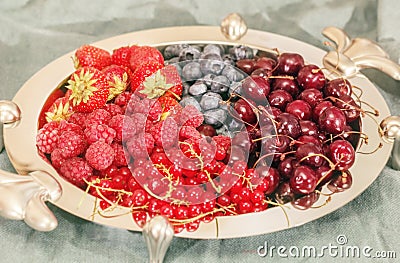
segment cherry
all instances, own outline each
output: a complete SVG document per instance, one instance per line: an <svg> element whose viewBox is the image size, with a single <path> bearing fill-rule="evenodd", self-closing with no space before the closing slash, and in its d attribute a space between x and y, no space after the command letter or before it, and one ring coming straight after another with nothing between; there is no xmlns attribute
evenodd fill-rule
<svg viewBox="0 0 400 263"><path fill-rule="evenodd" d="M303 160L302 163L309 165L313 167L318 167L322 165L325 160L322 156L318 156L323 154L321 147L315 144L311 143L305 143L307 144L300 145L297 149L295 155L297 160Z"/></svg>
<svg viewBox="0 0 400 263"><path fill-rule="evenodd" d="M317 137L319 133L319 130L317 126L313 121L305 120L300 120L299 122L301 130L302 135L305 135Z"/></svg>
<svg viewBox="0 0 400 263"><path fill-rule="evenodd" d="M326 97L330 96L335 97L339 97L343 95L347 95L350 96L352 92L352 87L350 83L347 79L339 78L329 81L325 87L324 86L323 92Z"/></svg>
<svg viewBox="0 0 400 263"><path fill-rule="evenodd" d="M354 121L359 118L360 114L360 112L356 103L351 96L350 96L346 94L342 94L338 99L334 101L334 106L338 107L338 108L342 109L346 117L346 122L350 122Z"/></svg>
<svg viewBox="0 0 400 263"><path fill-rule="evenodd" d="M321 114L318 121L320 128L327 133L336 134L342 133L346 125L346 117L342 111L338 108L334 106L333 106L326 108Z"/></svg>
<svg viewBox="0 0 400 263"><path fill-rule="evenodd" d="M280 175L286 179L290 179L292 177L294 168L296 167L297 163L298 160L294 157L292 156L288 156L290 157L287 157L279 163L278 168Z"/></svg>
<svg viewBox="0 0 400 263"><path fill-rule="evenodd" d="M314 191L315 190L317 181L315 173L310 167L306 166L298 166L294 171L292 176L289 182L290 186L294 193L301 194L308 194Z"/></svg>
<svg viewBox="0 0 400 263"><path fill-rule="evenodd" d="M280 176L278 170L274 168L266 166L258 166L257 168L256 166L256 171L260 176L262 178L268 182L268 189L264 191L266 195L268 195L274 192L278 186L280 181Z"/></svg>
<svg viewBox="0 0 400 263"><path fill-rule="evenodd" d="M341 174L334 178L329 182L327 186L329 190L331 190L333 193L342 192L350 188L352 184L352 180L353 181L351 173L348 171L343 171Z"/></svg>
<svg viewBox="0 0 400 263"><path fill-rule="evenodd" d="M329 101L320 101L322 102L317 103L313 110L313 120L318 122L320 116L325 109L334 105Z"/></svg>
<svg viewBox="0 0 400 263"><path fill-rule="evenodd" d="M290 102L286 107L286 112L291 114L297 117L298 119L303 120L308 120L311 118L312 114L312 109L310 105L306 102L303 100L297 100Z"/></svg>
<svg viewBox="0 0 400 263"><path fill-rule="evenodd" d="M276 127L279 134L287 135L293 138L294 139L301 135L301 128L299 122L299 120L293 115L289 113L281 113L276 119L277 122Z"/></svg>
<svg viewBox="0 0 400 263"><path fill-rule="evenodd" d="M312 108L315 107L316 104L323 100L323 95L319 90L315 89L306 89L300 93L297 99L303 100L309 104Z"/></svg>
<svg viewBox="0 0 400 263"><path fill-rule="evenodd" d="M281 78L280 76L280 78L276 78L273 80L272 89L275 90L284 90L288 92L292 97L296 97L297 96L299 92L299 88L296 81L292 78L294 77Z"/></svg>
<svg viewBox="0 0 400 263"><path fill-rule="evenodd" d="M281 110L285 110L287 104L293 101L293 99L292 97L287 91L283 90L275 90L271 92L268 97L268 101L271 107L272 106L278 108Z"/></svg>
<svg viewBox="0 0 400 263"><path fill-rule="evenodd" d="M232 145L238 146L242 148L245 152L252 152L254 151L256 147L256 143L252 141L253 140L249 137L249 133L246 131L242 131L236 134L235 135L232 140Z"/></svg>
<svg viewBox="0 0 400 263"><path fill-rule="evenodd" d="M278 65L277 66L277 71L282 74L290 75L295 76L304 65L304 60L302 56L296 53L281 53L277 60Z"/></svg>
<svg viewBox="0 0 400 263"><path fill-rule="evenodd" d="M296 140L299 144L303 144L310 143L317 145L321 145L321 142L317 137L309 135L303 135L296 139Z"/></svg>
<svg viewBox="0 0 400 263"><path fill-rule="evenodd" d="M289 149L290 145L290 140L288 137L284 136L275 136L273 137L265 138L262 144L262 154L277 153L283 153L287 151ZM279 160L280 156L281 155L275 155L274 158L275 160Z"/></svg>
<svg viewBox="0 0 400 263"><path fill-rule="evenodd" d="M300 86L304 89L315 89L320 90L325 86L326 80L326 79L322 71L318 66L310 64L305 66L299 71L297 76L297 80Z"/></svg>
<svg viewBox="0 0 400 263"><path fill-rule="evenodd" d="M301 210L305 210L311 207L319 198L319 194L315 192L312 192L312 193L302 196L292 201L291 203L293 206L294 207Z"/></svg>
<svg viewBox="0 0 400 263"><path fill-rule="evenodd" d="M295 197L295 195L292 188L290 187L289 182L285 181L281 183L276 190L275 195L276 200L281 204L284 204L293 201Z"/></svg>
<svg viewBox="0 0 400 263"><path fill-rule="evenodd" d="M267 102L266 97L269 94L270 90L270 86L269 81L262 77L258 76L252 76L254 77L249 77L244 80L242 85L242 89L243 95L247 98L248 98L259 104L265 104Z"/></svg>
<svg viewBox="0 0 400 263"><path fill-rule="evenodd" d="M259 69L256 69L252 72L250 76L253 77L257 76L260 77L267 79L271 76L272 76L272 71L271 71L267 69L261 68L257 68Z"/></svg>
<svg viewBox="0 0 400 263"><path fill-rule="evenodd" d="M333 173L332 169L328 166L327 165L323 165L323 166L318 167L315 171L317 179L318 182L321 178L323 178L319 185L324 185L328 182L329 182L332 177Z"/></svg>
<svg viewBox="0 0 400 263"><path fill-rule="evenodd" d="M247 123L252 124L256 123L257 119L257 118L252 108L252 106L250 106L248 102L242 99L240 99L235 103L234 108L234 109L239 116L239 118L243 121Z"/></svg>
<svg viewBox="0 0 400 263"><path fill-rule="evenodd" d="M209 136L209 137L213 137L217 135L217 133L215 129L212 125L206 124L201 124L197 129L200 133L201 134L206 137Z"/></svg>
<svg viewBox="0 0 400 263"><path fill-rule="evenodd" d="M241 59L236 62L236 66L247 74L249 75L254 71L256 62L252 59Z"/></svg>
<svg viewBox="0 0 400 263"><path fill-rule="evenodd" d="M335 164L335 168L338 170L343 171L347 170L354 164L355 158L355 152L353 147L348 141L344 140L336 140L329 145L328 152L328 158Z"/></svg>
<svg viewBox="0 0 400 263"><path fill-rule="evenodd" d="M254 69L264 69L270 71L271 71L276 67L276 63L277 63L274 59L266 57L261 57L257 59L254 66Z"/></svg>

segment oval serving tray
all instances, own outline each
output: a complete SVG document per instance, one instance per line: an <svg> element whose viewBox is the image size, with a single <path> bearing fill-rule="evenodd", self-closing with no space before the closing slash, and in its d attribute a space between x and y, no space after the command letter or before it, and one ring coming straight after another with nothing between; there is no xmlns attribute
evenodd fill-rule
<svg viewBox="0 0 400 263"><path fill-rule="evenodd" d="M19 106L21 113L21 119L16 126L4 129L4 142L11 161L18 173L27 174L33 171L43 171L52 175L61 187L60 196L54 199L53 203L67 212L96 223L136 231L141 231L128 213L122 216L107 218L98 215L92 217L95 199L59 176L52 166L45 161L38 155L35 138L37 133L39 116L41 109L48 97L74 70L71 60L74 52L70 52L50 63L38 72L22 86L12 101ZM280 207L274 207L262 212L234 216L218 217L210 223L202 223L197 231L190 233L184 231L176 236L191 238L205 239L222 238L232 238L264 234L301 225L321 217L338 209L355 198L361 193L377 178L387 161L391 152L391 144L383 144L383 147L373 154L357 154L355 164L350 170L353 175L353 184L351 188L344 192L333 195L331 200L328 204L316 209L298 210L286 205L289 209L285 209L288 220ZM300 53L307 62L323 67L322 62L326 51L291 38L266 32L254 30L248 30L245 36L237 41L227 41L220 31L220 27L200 26L176 27L140 31L117 36L94 43L93 45L112 51L116 47L135 44L143 45L160 46L179 43L213 43L230 45L235 44L243 44L271 53L275 47L282 51ZM363 89L362 100L371 103L378 110L380 114L375 121L369 118L362 118L362 131L369 135L369 144L362 146L360 150L366 152L372 151L381 141L377 123L390 114L388 107L383 98L373 84L363 74L357 74L350 79L351 84ZM123 207L119 212L126 211Z"/></svg>

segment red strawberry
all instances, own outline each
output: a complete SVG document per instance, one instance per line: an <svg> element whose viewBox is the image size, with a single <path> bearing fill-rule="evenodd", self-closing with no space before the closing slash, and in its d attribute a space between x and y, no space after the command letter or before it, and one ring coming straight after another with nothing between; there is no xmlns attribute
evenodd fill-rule
<svg viewBox="0 0 400 263"><path fill-rule="evenodd" d="M142 63L141 65L137 67L132 76L131 83L131 91L133 92L145 81L146 77L153 75L155 72L164 67L163 64L161 64L157 62L152 61L150 62Z"/></svg>
<svg viewBox="0 0 400 263"><path fill-rule="evenodd" d="M75 71L68 82L67 88L71 90L71 94L69 98L72 105L74 111L81 112L91 112L96 109L102 108L106 104L109 93L109 86L106 80L106 76L100 71L95 68L91 67L84 67Z"/></svg>
<svg viewBox="0 0 400 263"><path fill-rule="evenodd" d="M92 67L96 68L100 70L107 66L111 65L111 56L109 52L103 49L94 46L88 45L84 45L82 46L76 50L74 60L74 64L75 68L88 67Z"/></svg>
<svg viewBox="0 0 400 263"><path fill-rule="evenodd" d="M108 97L108 101L112 99L116 96L120 94L127 89L129 81L130 81L128 71L127 73L126 69L121 66L115 65L111 65L106 67L101 71L105 74L107 80L110 87L110 93Z"/></svg>
<svg viewBox="0 0 400 263"><path fill-rule="evenodd" d="M46 110L45 117L47 122L55 121L59 121L68 119L73 113L73 112L72 108L69 102L69 97L62 97L57 99L47 111Z"/></svg>
<svg viewBox="0 0 400 263"><path fill-rule="evenodd" d="M168 97L164 95L158 99L158 101L161 105L163 110L162 111L163 113L170 112L168 111L173 110L174 107L179 104L177 100L173 98L169 97Z"/></svg>
<svg viewBox="0 0 400 263"><path fill-rule="evenodd" d="M174 85L166 91L164 95L164 96L173 97L179 100L183 90L182 83L182 81L178 72L175 66L171 65L167 65L169 66L164 67L163 71L165 74L166 78L166 82L172 85Z"/></svg>
<svg viewBox="0 0 400 263"><path fill-rule="evenodd" d="M49 96L45 103L39 116L39 129L43 127L47 122L46 117L46 112L48 112L50 108L54 104L56 100L64 96L64 92L60 89L57 89Z"/></svg>
<svg viewBox="0 0 400 263"><path fill-rule="evenodd" d="M114 50L111 56L111 60L112 64L126 67L130 67L131 48L132 47L126 46L124 46Z"/></svg>
<svg viewBox="0 0 400 263"><path fill-rule="evenodd" d="M130 65L132 71L134 72L137 68L139 66L144 63L152 61L164 65L164 59L160 51L157 49L153 47L147 46L132 46L131 50Z"/></svg>

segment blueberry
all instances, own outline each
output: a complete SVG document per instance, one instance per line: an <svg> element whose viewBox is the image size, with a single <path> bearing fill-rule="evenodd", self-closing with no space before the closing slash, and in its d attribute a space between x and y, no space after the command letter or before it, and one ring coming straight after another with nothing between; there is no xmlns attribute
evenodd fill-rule
<svg viewBox="0 0 400 263"><path fill-rule="evenodd" d="M229 130L229 131L233 132L238 131L243 129L244 125L244 123L242 122L237 121L235 118L231 118L233 119L229 120L227 125Z"/></svg>
<svg viewBox="0 0 400 263"><path fill-rule="evenodd" d="M186 107L188 105L192 105L198 109L200 111L202 110L200 105L196 99L194 97L187 95L188 96L184 96L179 103L182 107Z"/></svg>
<svg viewBox="0 0 400 263"><path fill-rule="evenodd" d="M209 124L214 126L215 127L220 127L223 125L227 118L227 113L225 110L221 109L210 109L212 110L205 111L204 114L204 120L206 124Z"/></svg>
<svg viewBox="0 0 400 263"><path fill-rule="evenodd" d="M223 47L221 45L209 44L205 46L203 50L203 53L208 54L212 53L216 54L220 56L224 53Z"/></svg>
<svg viewBox="0 0 400 263"><path fill-rule="evenodd" d="M178 57L182 49L189 47L189 45L185 44L177 44L173 45L170 45L165 48L163 54L165 59L168 60L174 57Z"/></svg>
<svg viewBox="0 0 400 263"><path fill-rule="evenodd" d="M174 57L170 59L165 61L165 65L177 64L179 63L179 59L178 57Z"/></svg>
<svg viewBox="0 0 400 263"><path fill-rule="evenodd" d="M252 49L249 47L241 45L237 46L235 46L229 49L229 53L235 61L243 59L250 59L254 58L254 54Z"/></svg>
<svg viewBox="0 0 400 263"><path fill-rule="evenodd" d="M196 80L200 79L202 77L202 73L200 68L200 64L197 62L189 62L183 67L182 72L182 76L185 80L189 81Z"/></svg>
<svg viewBox="0 0 400 263"><path fill-rule="evenodd" d="M183 89L182 94L182 96L188 95L189 93L190 84L186 82L182 82Z"/></svg>
<svg viewBox="0 0 400 263"><path fill-rule="evenodd" d="M199 59L201 54L201 53L198 47L196 46L197 47L192 46L188 46L180 51L179 56L179 60L182 61L192 60Z"/></svg>
<svg viewBox="0 0 400 263"><path fill-rule="evenodd" d="M217 76L213 74L208 74L206 75L202 78L202 82L208 86L209 87L211 86L213 79Z"/></svg>
<svg viewBox="0 0 400 263"><path fill-rule="evenodd" d="M230 85L230 81L229 80L226 76L222 75L219 75L214 78L212 83L211 84L211 88L210 86L211 91L218 93L226 93L228 90Z"/></svg>
<svg viewBox="0 0 400 263"><path fill-rule="evenodd" d="M221 74L225 76L232 82L236 82L240 81L245 78L245 74L239 70L234 67L230 66L225 66Z"/></svg>
<svg viewBox="0 0 400 263"><path fill-rule="evenodd" d="M203 83L199 81L196 81L194 84L189 87L189 94L193 96L198 96L203 94L207 92L207 86Z"/></svg>
<svg viewBox="0 0 400 263"><path fill-rule="evenodd" d="M218 93L210 92L206 92L202 97L200 101L200 105L202 108L205 111L217 108L219 108L222 98Z"/></svg>
<svg viewBox="0 0 400 263"><path fill-rule="evenodd" d="M200 63L201 70L203 74L214 74L219 75L222 71L225 65L222 60L222 59L219 55L212 53L208 54L204 54L201 56Z"/></svg>
<svg viewBox="0 0 400 263"><path fill-rule="evenodd" d="M229 65L234 66L235 64L234 60L231 55L228 54L224 54L222 58L224 63L227 65Z"/></svg>

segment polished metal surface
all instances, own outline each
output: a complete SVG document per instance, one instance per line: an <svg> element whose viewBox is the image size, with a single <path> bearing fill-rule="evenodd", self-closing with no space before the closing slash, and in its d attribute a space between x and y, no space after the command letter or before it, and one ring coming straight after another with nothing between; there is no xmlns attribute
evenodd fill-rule
<svg viewBox="0 0 400 263"><path fill-rule="evenodd" d="M21 118L21 112L18 106L13 102L5 100L0 100L0 152L2 151L4 147L3 136L3 132L4 124L8 127L12 126L18 122Z"/></svg>
<svg viewBox="0 0 400 263"><path fill-rule="evenodd" d="M390 116L385 119L381 122L380 127L383 133L382 136L385 140L389 142L393 142L392 156L391 163L393 169L400 170L400 116Z"/></svg>
<svg viewBox="0 0 400 263"><path fill-rule="evenodd" d="M248 29L245 21L239 14L235 13L231 13L224 18L221 23L220 26L221 31L226 38L230 40L235 41L240 39L247 33L247 29Z"/></svg>
<svg viewBox="0 0 400 263"><path fill-rule="evenodd" d="M55 201L61 196L61 188L57 181L49 174L44 172L33 172L27 175L20 175L0 170L0 216L14 220L23 220L31 227L39 231L49 231L53 230L57 227L58 222L54 215L45 204L46 200Z"/></svg>
<svg viewBox="0 0 400 263"><path fill-rule="evenodd" d="M369 68L373 68L381 71L393 78L400 81L400 65L390 60L386 52L376 43L370 40L362 38L355 38L351 40L349 36L341 29L334 27L328 27L323 30L322 34L336 44L336 50L330 51L324 56L323 61L324 65L327 69L344 77L350 78L355 76L362 69Z"/></svg>
<svg viewBox="0 0 400 263"><path fill-rule="evenodd" d="M172 240L174 235L174 231L171 225L166 217L162 216L155 216L147 222L143 229L143 236L145 240L148 249L149 255L149 263L162 263L165 255Z"/></svg>

